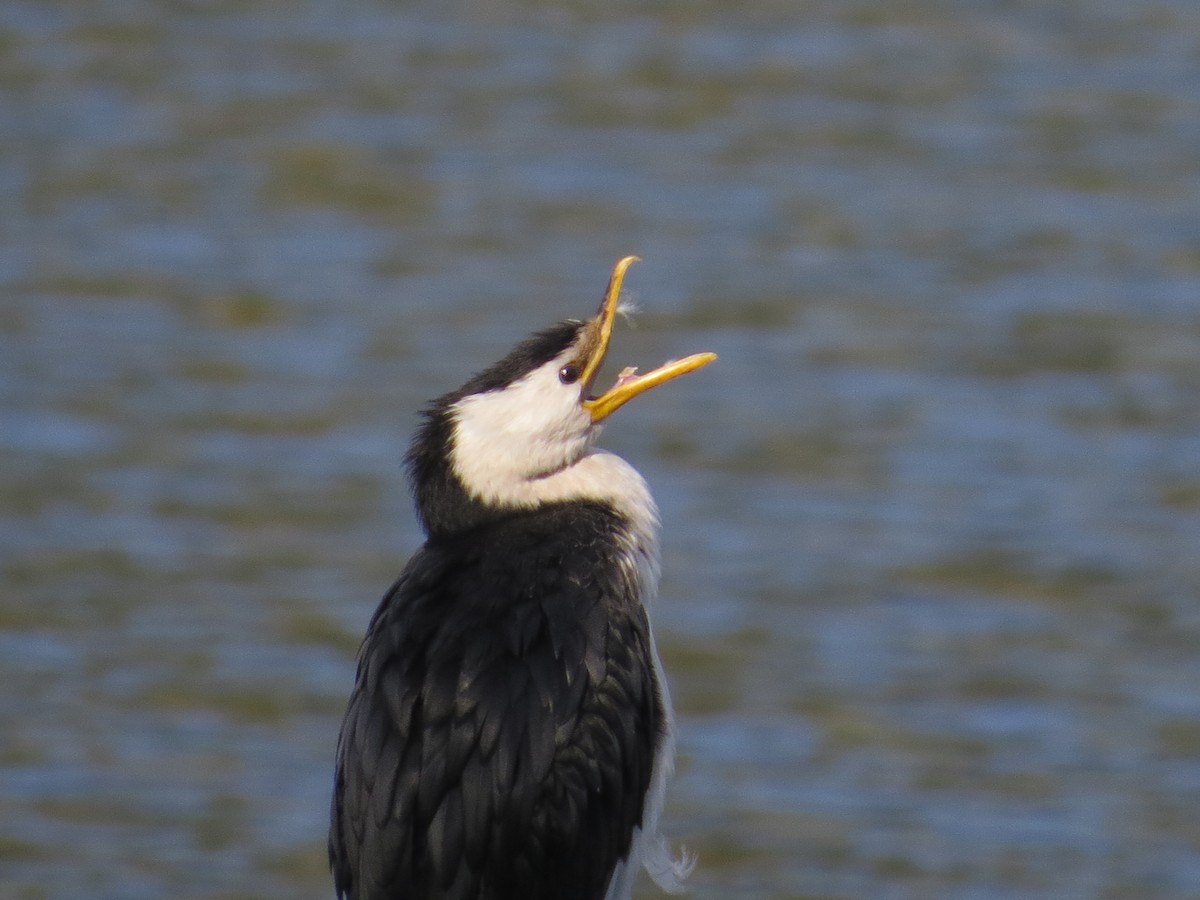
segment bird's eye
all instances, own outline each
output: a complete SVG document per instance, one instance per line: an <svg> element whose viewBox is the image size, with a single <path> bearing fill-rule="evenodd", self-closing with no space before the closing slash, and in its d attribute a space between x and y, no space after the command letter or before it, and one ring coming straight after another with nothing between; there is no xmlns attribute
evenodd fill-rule
<svg viewBox="0 0 1200 900"><path fill-rule="evenodd" d="M573 365L565 365L559 371L559 378L562 383L568 385L577 382L580 376L580 372L577 366Z"/></svg>

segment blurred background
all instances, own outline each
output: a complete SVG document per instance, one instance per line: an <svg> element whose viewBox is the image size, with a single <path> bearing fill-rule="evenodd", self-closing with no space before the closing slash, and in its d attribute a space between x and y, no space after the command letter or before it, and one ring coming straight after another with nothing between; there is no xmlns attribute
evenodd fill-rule
<svg viewBox="0 0 1200 900"><path fill-rule="evenodd" d="M1177 898L1200 896L1200 7L1189 0L1046 3L1035 0L825 0L334 3L261 0L10 0L0 7L0 893L12 898L329 898L324 845L334 743L360 637L376 602L420 541L399 463L420 407L552 320L592 313L616 258L641 254L626 284L644 311L614 342L613 368L713 349L721 362L622 409L604 439L646 474L664 511L665 575L656 626L679 713L679 774L669 795L666 828L699 854L694 898Z"/></svg>

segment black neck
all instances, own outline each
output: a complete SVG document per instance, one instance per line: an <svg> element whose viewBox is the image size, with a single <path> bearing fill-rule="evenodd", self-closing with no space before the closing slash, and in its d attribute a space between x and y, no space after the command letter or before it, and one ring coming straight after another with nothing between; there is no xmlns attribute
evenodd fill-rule
<svg viewBox="0 0 1200 900"><path fill-rule="evenodd" d="M453 423L447 408L438 404L424 412L425 420L418 430L406 457L406 466L419 520L429 537L439 537L471 529L496 518L502 513L489 507L471 495L452 469L451 456L453 437Z"/></svg>

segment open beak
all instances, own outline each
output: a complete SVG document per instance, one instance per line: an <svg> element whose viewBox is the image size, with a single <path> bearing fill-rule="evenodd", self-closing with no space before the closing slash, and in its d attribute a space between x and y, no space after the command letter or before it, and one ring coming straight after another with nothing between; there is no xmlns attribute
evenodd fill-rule
<svg viewBox="0 0 1200 900"><path fill-rule="evenodd" d="M594 422L600 422L633 398L656 386L700 368L716 360L717 354L704 352L666 363L653 371L639 375L633 367L626 368L619 375L616 382L607 392L595 397L588 396L582 403ZM621 289L625 274L629 267L640 259L635 256L627 256L617 263L612 273L604 299L596 316L589 324L590 339L581 379L587 395L606 357L618 308Z"/></svg>

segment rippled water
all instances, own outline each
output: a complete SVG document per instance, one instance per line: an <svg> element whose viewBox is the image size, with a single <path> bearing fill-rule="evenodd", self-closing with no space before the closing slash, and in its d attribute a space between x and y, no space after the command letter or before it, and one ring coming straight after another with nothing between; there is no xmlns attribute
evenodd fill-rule
<svg viewBox="0 0 1200 900"><path fill-rule="evenodd" d="M721 363L622 410L605 441L646 473L664 510L666 579L656 621L680 716L680 764L665 815L670 832L699 852L694 897L1190 897L1200 894L1200 14L1192 2L973 2L517 3L27 2L0 7L0 888L17 898L330 897L323 845L334 741L358 639L378 598L419 540L398 463L419 407L551 320L590 313L615 258L642 255L628 282L645 311L614 347L616 365L715 349Z"/></svg>

